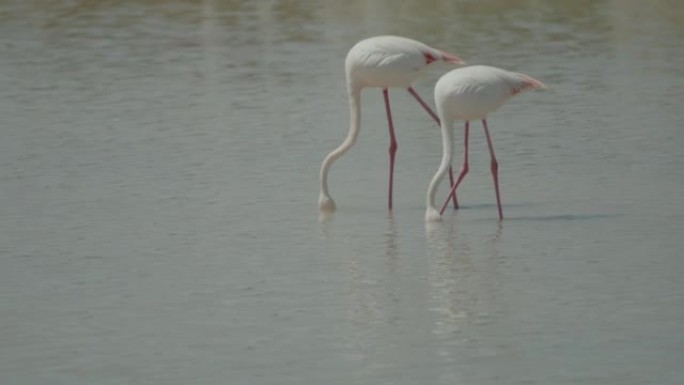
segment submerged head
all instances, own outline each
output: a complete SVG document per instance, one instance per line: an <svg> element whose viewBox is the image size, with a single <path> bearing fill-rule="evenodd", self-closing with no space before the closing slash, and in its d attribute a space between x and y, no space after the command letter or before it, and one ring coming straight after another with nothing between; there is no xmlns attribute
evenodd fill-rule
<svg viewBox="0 0 684 385"><path fill-rule="evenodd" d="M426 210L425 217L425 221L434 223L435 222L440 222L442 221L442 217L438 210L433 206L429 205Z"/></svg>
<svg viewBox="0 0 684 385"><path fill-rule="evenodd" d="M335 211L336 207L334 202L332 198L322 192L319 195L319 208L321 212L327 213L331 213Z"/></svg>

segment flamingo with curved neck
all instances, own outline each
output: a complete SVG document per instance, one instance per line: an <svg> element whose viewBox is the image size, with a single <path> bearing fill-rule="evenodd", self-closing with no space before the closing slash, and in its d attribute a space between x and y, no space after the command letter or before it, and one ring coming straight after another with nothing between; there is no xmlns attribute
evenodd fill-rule
<svg viewBox="0 0 684 385"><path fill-rule="evenodd" d="M434 94L437 112L441 122L443 149L443 154L441 162L428 187L425 217L426 221L439 221L451 198L468 171L468 144L469 120L481 120L483 125L490 156L490 169L492 174L496 196L499 220L503 219L498 176L498 165L486 120L489 113L493 112L499 108L511 97L525 91L537 89L547 89L543 83L524 74L504 70L494 67L480 65L461 68L453 70L441 77L436 84ZM451 164L453 153L453 137L454 123L457 119L465 121L464 134L464 158L460 173L452 187L446 201L439 211L435 206L435 196L437 188Z"/></svg>
<svg viewBox="0 0 684 385"><path fill-rule="evenodd" d="M327 182L329 169L334 161L346 153L355 143L359 132L361 111L360 99L362 89L371 87L382 89L389 129L390 141L388 208L392 210L392 201L394 162L397 147L397 143L391 114L388 88L401 87L406 89L439 125L439 118L420 97L411 85L427 66L437 61L459 64L463 64L462 59L414 40L396 36L379 36L360 41L350 49L346 58L345 67L350 113L350 124L347 136L341 145L328 154L321 165L319 177L319 209L326 211L335 211L335 204L330 195Z"/></svg>

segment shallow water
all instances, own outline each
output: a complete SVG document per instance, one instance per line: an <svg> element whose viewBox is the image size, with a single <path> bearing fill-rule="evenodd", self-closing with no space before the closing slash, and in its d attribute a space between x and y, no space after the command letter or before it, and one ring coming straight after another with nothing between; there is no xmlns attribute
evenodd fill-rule
<svg viewBox="0 0 684 385"><path fill-rule="evenodd" d="M98 2L64 1L11 1L0 4L0 128L0 383L13 384L679 384L684 373L684 267L682 231L684 227L684 68L684 7L677 1L387 1L309 2L267 1L140 1ZM386 211L387 131L380 91L364 91L362 130L358 144L331 169L330 187L339 211L322 221L316 208L318 167L325 154L344 139L348 123L343 67L345 52L359 38L386 33L411 36L468 60L524 72L547 83L551 91L519 95L488 119L500 165L505 220L498 224L485 142L478 123L472 128L470 172L458 193L463 209L446 213L444 223L426 226L423 220L425 190L440 160L440 132L407 93L393 89L391 97L399 144L393 214ZM431 105L431 86L450 67L435 64L414 86Z"/></svg>

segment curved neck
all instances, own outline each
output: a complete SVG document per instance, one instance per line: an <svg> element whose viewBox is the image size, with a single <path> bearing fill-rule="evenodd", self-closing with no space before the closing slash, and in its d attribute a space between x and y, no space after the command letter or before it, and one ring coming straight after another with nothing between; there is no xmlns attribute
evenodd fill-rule
<svg viewBox="0 0 684 385"><path fill-rule="evenodd" d="M361 89L350 84L348 86L348 90L350 117L350 124L348 133L346 138L342 144L328 154L322 163L319 176L320 192L326 196L329 196L327 181L328 171L334 161L348 151L354 144L358 135L360 124L360 117L361 113L360 98Z"/></svg>
<svg viewBox="0 0 684 385"><path fill-rule="evenodd" d="M451 164L453 153L453 119L446 119L440 112L440 116L442 135L442 159L437 171L430 182L427 194L427 204L428 208L435 208L435 195L439 184L443 178L447 170Z"/></svg>

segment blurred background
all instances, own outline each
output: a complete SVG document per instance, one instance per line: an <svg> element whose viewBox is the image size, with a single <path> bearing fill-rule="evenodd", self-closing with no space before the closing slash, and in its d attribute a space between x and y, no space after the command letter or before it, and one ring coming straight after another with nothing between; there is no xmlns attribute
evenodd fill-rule
<svg viewBox="0 0 684 385"><path fill-rule="evenodd" d="M677 0L482 0L363 1L6 0L0 3L0 378L2 384L242 384L679 384L684 373L684 294L682 249L684 166L684 3ZM470 172L458 194L464 209L447 212L442 225L424 226L425 191L441 157L440 130L403 90L390 91L398 140L394 213L386 210L387 130L380 90L364 90L360 142L330 170L330 187L339 211L321 221L317 211L317 177L321 159L344 139L349 124L343 65L347 50L360 39L379 34L404 35L457 55L471 64L487 64L525 73L548 84L550 91L521 94L488 119L500 166L505 222L498 224L485 141L477 122L472 130ZM415 89L433 106L432 86L450 67L442 63L431 66L416 82ZM461 137L456 130L456 168L460 162Z"/></svg>

